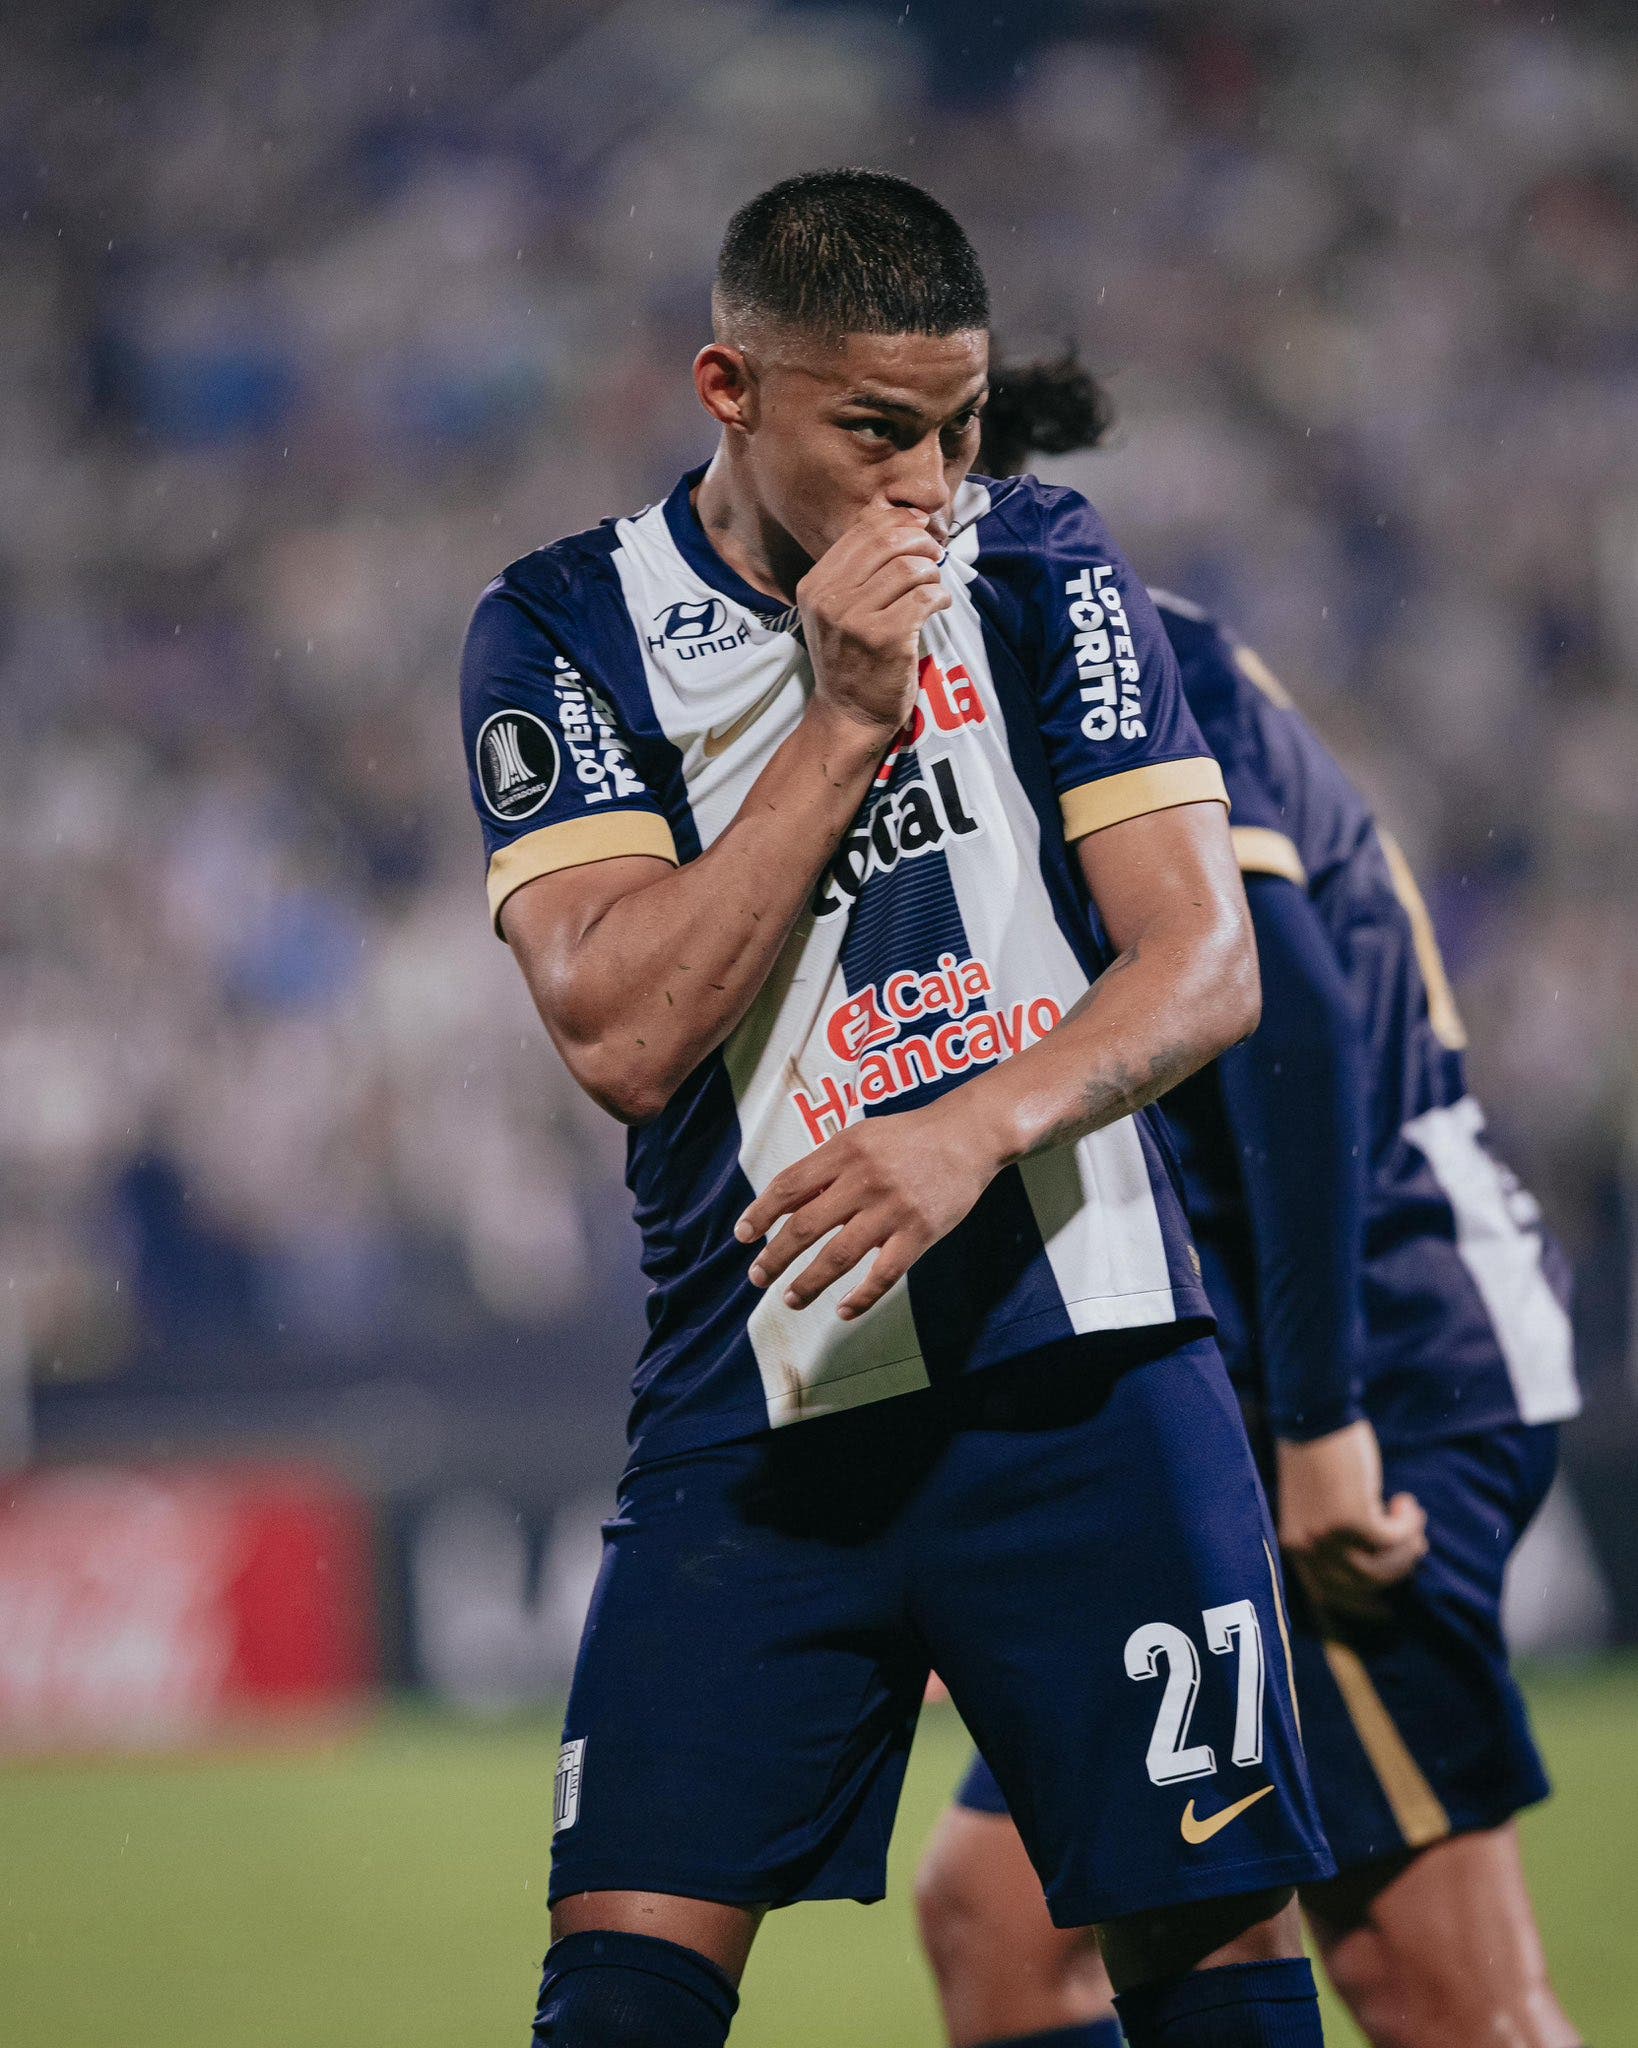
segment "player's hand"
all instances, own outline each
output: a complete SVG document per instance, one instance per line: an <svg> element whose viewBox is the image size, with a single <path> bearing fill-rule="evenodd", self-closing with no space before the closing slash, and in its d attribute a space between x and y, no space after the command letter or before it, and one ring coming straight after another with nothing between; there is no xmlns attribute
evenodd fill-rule
<svg viewBox="0 0 1638 2048"><path fill-rule="evenodd" d="M839 1304L837 1316L850 1321L880 1300L920 1255L962 1221L997 1170L966 1120L952 1116L945 1102L852 1124L775 1177L741 1217L735 1234L744 1244L761 1240L783 1216L788 1219L757 1255L749 1276L758 1287L770 1286L822 1238L830 1241L785 1285L786 1306L801 1309L875 1252L870 1270Z"/></svg>
<svg viewBox="0 0 1638 2048"><path fill-rule="evenodd" d="M929 618L952 602L939 577L940 548L921 514L879 503L856 518L798 584L796 594L815 674L816 698L890 737L910 716L915 700L921 630Z"/></svg>
<svg viewBox="0 0 1638 2048"><path fill-rule="evenodd" d="M1426 1514L1412 1495L1403 1492L1384 1502L1381 1452L1371 1424L1362 1419L1310 1442L1279 1441L1276 1448L1279 1537L1282 1547L1316 1604L1344 1614L1369 1615L1381 1611L1385 1590L1409 1576L1427 1552Z"/></svg>

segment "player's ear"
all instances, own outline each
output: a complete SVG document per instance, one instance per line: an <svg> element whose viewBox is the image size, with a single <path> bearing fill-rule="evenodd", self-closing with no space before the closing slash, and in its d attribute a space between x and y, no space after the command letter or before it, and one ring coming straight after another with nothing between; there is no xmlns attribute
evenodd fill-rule
<svg viewBox="0 0 1638 2048"><path fill-rule="evenodd" d="M756 381L744 352L730 344L714 342L701 349L694 362L694 380L701 403L717 422L726 428L737 427L748 430L756 425L757 398Z"/></svg>

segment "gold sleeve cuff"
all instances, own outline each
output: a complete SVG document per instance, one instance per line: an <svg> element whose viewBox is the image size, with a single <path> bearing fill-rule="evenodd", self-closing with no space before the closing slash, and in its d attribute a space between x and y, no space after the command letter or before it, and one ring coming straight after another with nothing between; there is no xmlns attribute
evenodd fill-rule
<svg viewBox="0 0 1638 2048"><path fill-rule="evenodd" d="M1306 889L1308 879L1307 872L1296 845L1285 835L1269 828L1253 827L1234 827L1231 835L1238 864L1242 871L1283 877Z"/></svg>
<svg viewBox="0 0 1638 2048"><path fill-rule="evenodd" d="M657 857L677 865L677 856L672 832L664 818L652 812L628 809L546 825L496 850L490 860L487 876L488 901L497 936L502 936L499 921L502 905L522 885L547 874L616 857L635 855Z"/></svg>
<svg viewBox="0 0 1638 2048"><path fill-rule="evenodd" d="M1201 756L1143 766L1065 791L1060 800L1066 839L1071 841L1146 813L1197 802L1216 801L1227 807L1229 800L1217 760Z"/></svg>

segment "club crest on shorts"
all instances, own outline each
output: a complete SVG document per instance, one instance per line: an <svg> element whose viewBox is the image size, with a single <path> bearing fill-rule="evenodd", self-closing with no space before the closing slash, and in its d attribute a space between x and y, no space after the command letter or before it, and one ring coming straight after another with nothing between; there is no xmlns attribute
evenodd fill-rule
<svg viewBox="0 0 1638 2048"><path fill-rule="evenodd" d="M557 783L560 766L559 750L551 731L542 720L530 712L509 708L493 713L480 728L475 745L475 764L484 802L493 815L509 824L533 815L545 805Z"/></svg>
<svg viewBox="0 0 1638 2048"><path fill-rule="evenodd" d="M578 1738L562 1743L554 1781L553 1834L573 1827L578 1817L583 1759L586 1746L586 1738Z"/></svg>

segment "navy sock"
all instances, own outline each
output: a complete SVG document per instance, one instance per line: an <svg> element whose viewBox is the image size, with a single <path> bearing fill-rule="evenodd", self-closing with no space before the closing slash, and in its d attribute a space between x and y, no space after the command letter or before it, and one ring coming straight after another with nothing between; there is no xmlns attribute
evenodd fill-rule
<svg viewBox="0 0 1638 2048"><path fill-rule="evenodd" d="M1322 2048L1323 2037L1313 1974L1306 1958L1228 1965L1142 1986L1117 1996L1115 2004L1131 2048Z"/></svg>
<svg viewBox="0 0 1638 2048"><path fill-rule="evenodd" d="M546 1955L532 2048L722 2048L739 2002L734 1986L715 1964L689 1948L648 1936L609 1931L582 1931L557 1940Z"/></svg>
<svg viewBox="0 0 1638 2048"><path fill-rule="evenodd" d="M1119 2022L1114 2016L1074 2026L1007 2038L984 2044L984 2048L1124 2048L1124 2039Z"/></svg>

